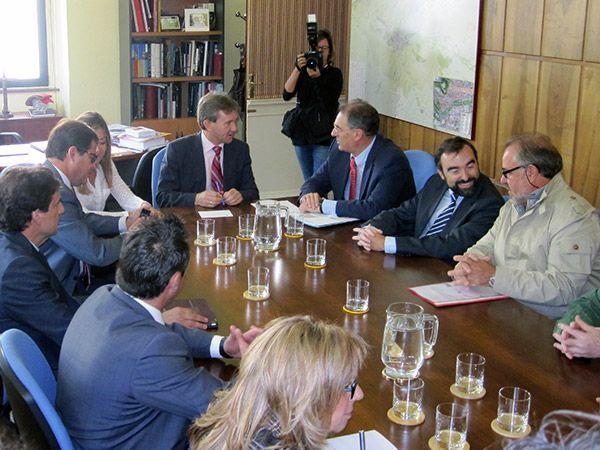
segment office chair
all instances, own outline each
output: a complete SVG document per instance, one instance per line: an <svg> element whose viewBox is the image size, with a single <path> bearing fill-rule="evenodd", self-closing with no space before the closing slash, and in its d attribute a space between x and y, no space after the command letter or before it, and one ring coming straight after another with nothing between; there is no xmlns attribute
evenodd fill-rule
<svg viewBox="0 0 600 450"><path fill-rule="evenodd" d="M154 156L156 155L161 148L160 147L148 151L142 155L136 167L132 180L132 190L137 196L150 203L152 203L152 190L151 186L152 180L152 164Z"/></svg>
<svg viewBox="0 0 600 450"><path fill-rule="evenodd" d="M61 450L73 450L73 445L71 439L55 407L56 393L56 380L47 361L33 340L23 331L16 329L9 329L0 335L0 371L19 432L24 442L32 448L44 448Z"/></svg>
<svg viewBox="0 0 600 450"><path fill-rule="evenodd" d="M161 164L165 154L166 148L162 148L164 149L159 150L156 154L152 160L152 180L151 184L152 204L153 208L158 208L156 197L157 192L158 188L158 182L160 171Z"/></svg>
<svg viewBox="0 0 600 450"><path fill-rule="evenodd" d="M434 156L422 150L406 150L404 153L408 159L412 171L417 193L421 190L430 177L437 172Z"/></svg>
<svg viewBox="0 0 600 450"><path fill-rule="evenodd" d="M4 145L8 144L8 139L12 139L14 141L10 143L17 144L21 144L25 143L24 140L20 134L16 132L0 132L0 145Z"/></svg>

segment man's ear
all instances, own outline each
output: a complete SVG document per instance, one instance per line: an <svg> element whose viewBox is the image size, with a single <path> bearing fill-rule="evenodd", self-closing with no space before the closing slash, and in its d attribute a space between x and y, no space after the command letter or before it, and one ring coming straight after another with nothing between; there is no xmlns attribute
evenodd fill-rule
<svg viewBox="0 0 600 450"><path fill-rule="evenodd" d="M444 180L445 180L445 177L443 173L440 169L437 169L437 172L441 179Z"/></svg>

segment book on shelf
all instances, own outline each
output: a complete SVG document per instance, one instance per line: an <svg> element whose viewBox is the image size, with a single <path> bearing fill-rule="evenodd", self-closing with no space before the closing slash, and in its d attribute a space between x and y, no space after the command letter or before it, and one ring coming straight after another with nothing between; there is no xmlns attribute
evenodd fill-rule
<svg viewBox="0 0 600 450"><path fill-rule="evenodd" d="M408 288L412 293L427 302L437 307L451 306L490 301L506 299L510 297L498 293L488 286L479 286L469 287L454 285L449 282L446 282Z"/></svg>

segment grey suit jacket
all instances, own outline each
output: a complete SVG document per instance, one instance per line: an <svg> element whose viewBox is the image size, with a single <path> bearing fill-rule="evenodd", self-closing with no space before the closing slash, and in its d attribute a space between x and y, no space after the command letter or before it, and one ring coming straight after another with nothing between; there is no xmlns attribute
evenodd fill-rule
<svg viewBox="0 0 600 450"><path fill-rule="evenodd" d="M59 361L57 406L68 431L77 447L89 449L113 448L166 449L185 447L185 431L191 420L205 411L214 391L224 384L205 370L194 367L193 357L210 357L211 334L203 331L187 329L179 325L165 326L155 321L149 312L116 285L107 286L97 289L77 311L65 335Z"/></svg>
<svg viewBox="0 0 600 450"><path fill-rule="evenodd" d="M118 260L122 242L122 238L119 234L118 224L119 218L83 212L81 205L74 192L64 184L57 170L49 161L45 161L44 166L50 168L60 183L60 195L64 208L64 213L60 218L57 233L44 243L40 249L46 257L50 266L69 294L73 294L80 271L80 261L96 266L107 266ZM99 236L114 236L109 238L103 238Z"/></svg>
<svg viewBox="0 0 600 450"><path fill-rule="evenodd" d="M442 197L448 188L446 183L438 174L434 174L416 196L402 204L398 207L381 213L368 222L383 231L384 235L396 237L396 250L398 254L428 256L439 258L451 262L454 255L461 254L487 232L494 222L503 203L503 199L487 176L481 174L478 184L473 196L464 198L443 230L435 235L419 238L423 232Z"/></svg>
<svg viewBox="0 0 600 450"><path fill-rule="evenodd" d="M21 233L0 232L0 333L14 327L27 333L37 344L53 370L57 370L60 347L68 325L79 305L65 290L49 266L46 260Z"/></svg>
<svg viewBox="0 0 600 450"><path fill-rule="evenodd" d="M206 174L201 135L200 133L175 140L168 145L161 166L158 184L157 201L160 207L189 206L194 206L196 194L206 190ZM253 175L248 145L241 141L234 139L231 144L225 144L223 148L223 174L225 191L234 188L240 192L244 201L250 202L259 199L259 193Z"/></svg>
<svg viewBox="0 0 600 450"><path fill-rule="evenodd" d="M339 150L338 143L334 139L329 150L328 157L324 164L301 187L300 197L308 193L315 192L324 198L331 190L337 203L335 213L339 216L348 216L366 220L371 218L381 211L397 206L404 201L414 196L416 192L412 172L408 161L404 153L391 141L378 134L367 159L361 181L361 191L356 200L344 200L344 191L349 176L350 154Z"/></svg>

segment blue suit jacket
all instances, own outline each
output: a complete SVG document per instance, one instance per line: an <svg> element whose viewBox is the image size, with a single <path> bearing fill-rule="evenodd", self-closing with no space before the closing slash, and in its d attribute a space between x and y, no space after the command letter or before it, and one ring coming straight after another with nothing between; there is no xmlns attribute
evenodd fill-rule
<svg viewBox="0 0 600 450"><path fill-rule="evenodd" d="M344 200L344 191L349 176L350 154L339 150L337 142L333 140L329 150L328 158L313 176L306 181L301 188L300 197L311 192L317 192L321 197L325 197L332 190L336 203L336 215L354 217L365 220L371 218L381 211L397 206L404 201L414 196L416 192L412 172L408 161L404 153L391 141L378 134L367 159L361 181L361 191L357 200Z"/></svg>
<svg viewBox="0 0 600 450"><path fill-rule="evenodd" d="M178 139L168 144L161 166L158 185L157 200L160 207L188 206L194 206L196 193L205 191L207 183L201 133ZM234 139L231 144L225 144L223 148L223 167L224 189L226 191L233 188L237 189L243 197L244 201L255 201L260 197L253 175L248 145L241 141Z"/></svg>
<svg viewBox="0 0 600 450"><path fill-rule="evenodd" d="M57 233L42 245L40 249L46 257L50 266L69 294L73 294L80 271L80 261L96 266L107 266L118 260L123 239L119 236L118 217L103 216L92 213L84 213L80 203L74 192L65 185L56 169L49 161L45 161L44 166L49 167L60 182L60 195L64 208L64 213L60 218ZM98 236L115 236L110 238L102 238Z"/></svg>
<svg viewBox="0 0 600 450"><path fill-rule="evenodd" d="M185 431L191 420L205 411L214 391L222 386L222 381L203 370L194 367L193 357L208 357L212 335L206 332L188 329L179 325L167 326L157 323L146 310L116 285L101 287L92 294L76 313L65 335L60 356L58 376L57 406L70 435L78 447L89 449L125 448L154 449L185 448Z"/></svg>
<svg viewBox="0 0 600 450"><path fill-rule="evenodd" d="M73 316L79 305L65 290L49 266L46 260L21 233L0 232L0 333L14 327L27 333L38 345L55 372L57 368L60 348L64 334Z"/></svg>
<svg viewBox="0 0 600 450"><path fill-rule="evenodd" d="M447 184L438 174L434 174L427 182L422 190L414 197L398 207L381 213L368 222L383 231L385 236L396 236L396 249L398 254L409 255L431 256L451 262L453 256L464 252L488 231L494 222L504 201L487 176L481 174L478 184L473 196L464 198L443 230L435 235L419 238L436 209L437 205L448 188Z"/></svg>

